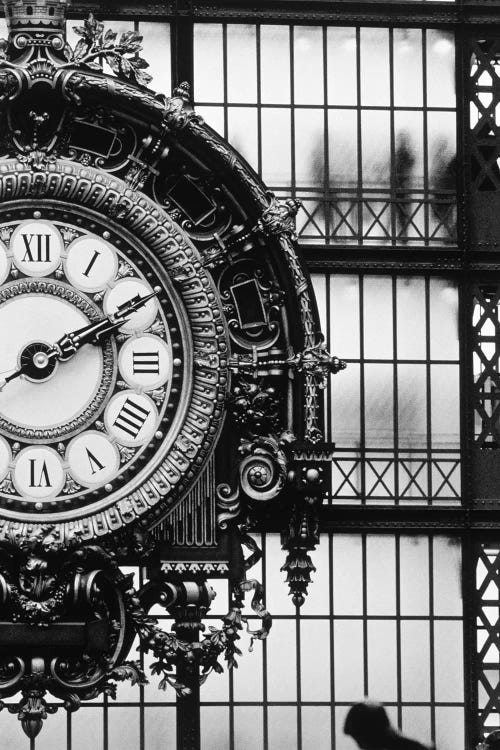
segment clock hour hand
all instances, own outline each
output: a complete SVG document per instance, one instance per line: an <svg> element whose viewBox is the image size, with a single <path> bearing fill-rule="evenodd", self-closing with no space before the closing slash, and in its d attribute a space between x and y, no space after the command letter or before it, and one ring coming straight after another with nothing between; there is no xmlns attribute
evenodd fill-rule
<svg viewBox="0 0 500 750"><path fill-rule="evenodd" d="M143 297L138 294L133 298L118 306L117 311L104 319L88 325L78 330L65 335L58 340L52 348L51 355L60 361L66 361L72 358L81 347L88 343L96 345L106 338L125 323L132 313L143 307L146 303L157 295L157 291Z"/></svg>
<svg viewBox="0 0 500 750"><path fill-rule="evenodd" d="M20 367L4 379L0 379L0 392L11 381L23 375L37 376L37 370L40 375L53 371L55 365L54 361L67 361L73 357L81 347L88 343L97 345L108 336L123 325L134 312L142 308L148 301L157 296L157 291L143 297L138 294L133 298L118 306L116 312L101 320L65 335L52 346L36 345L34 350L31 344L25 348L20 357Z"/></svg>

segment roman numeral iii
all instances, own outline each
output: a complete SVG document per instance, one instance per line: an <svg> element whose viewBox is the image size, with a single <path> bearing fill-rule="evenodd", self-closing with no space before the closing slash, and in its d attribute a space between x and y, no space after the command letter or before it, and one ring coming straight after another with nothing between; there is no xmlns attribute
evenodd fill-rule
<svg viewBox="0 0 500 750"><path fill-rule="evenodd" d="M133 352L133 370L134 374L148 373L149 374L159 374L159 351L154 352Z"/></svg>

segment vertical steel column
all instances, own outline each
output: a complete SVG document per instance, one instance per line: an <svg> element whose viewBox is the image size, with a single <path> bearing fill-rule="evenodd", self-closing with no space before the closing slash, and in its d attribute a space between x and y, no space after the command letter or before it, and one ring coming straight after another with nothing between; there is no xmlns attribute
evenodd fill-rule
<svg viewBox="0 0 500 750"><path fill-rule="evenodd" d="M171 22L171 55L172 89L180 83L185 81L189 83L191 87L191 95L194 100L194 27L192 17L192 0L176 0L174 12L174 16Z"/></svg>

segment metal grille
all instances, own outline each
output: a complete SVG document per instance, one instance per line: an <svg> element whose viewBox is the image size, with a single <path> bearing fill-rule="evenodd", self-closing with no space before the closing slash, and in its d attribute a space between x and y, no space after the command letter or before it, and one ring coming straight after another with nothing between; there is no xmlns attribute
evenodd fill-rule
<svg viewBox="0 0 500 750"><path fill-rule="evenodd" d="M224 24L195 25L195 70L194 89L198 110L216 129L230 139L278 195L292 195L303 200L303 209L297 221L302 243L399 246L403 245L430 246L456 243L454 41L450 33L436 30Z"/></svg>
<svg viewBox="0 0 500 750"><path fill-rule="evenodd" d="M458 290L455 281L426 275L402 276L359 274L339 275L317 274L314 281L328 347L348 362L348 368L331 383L326 402L328 437L336 443L331 503L450 505L460 502L460 425L458 310Z"/></svg>
<svg viewBox="0 0 500 750"><path fill-rule="evenodd" d="M462 643L462 610L460 576L460 543L446 536L357 534L326 536L313 556L318 571L300 616L286 595L286 590L277 571L282 554L278 535L266 535L263 541L264 552L263 569L269 606L273 607L274 625L266 644L256 644L252 654L245 653L233 675L207 685L202 696L202 749L207 750L287 747L300 750L308 748L350 750L353 741L343 736L343 722L349 706L367 695L383 700L394 723L422 741L435 741L441 750L453 750L464 745L464 713Z"/></svg>

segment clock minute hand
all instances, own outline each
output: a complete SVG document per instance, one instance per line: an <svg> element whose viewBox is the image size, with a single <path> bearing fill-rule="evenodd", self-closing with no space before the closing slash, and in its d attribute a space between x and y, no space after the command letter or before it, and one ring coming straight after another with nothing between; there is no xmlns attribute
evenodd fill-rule
<svg viewBox="0 0 500 750"><path fill-rule="evenodd" d="M118 306L117 311L104 319L96 322L65 335L58 340L52 349L52 356L61 361L66 361L72 358L81 347L88 343L96 345L116 330L122 326L133 313L143 307L146 303L158 294L154 292L149 295L142 297L138 294L133 298Z"/></svg>

